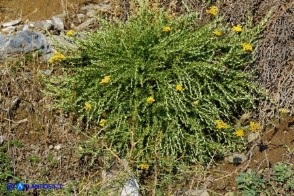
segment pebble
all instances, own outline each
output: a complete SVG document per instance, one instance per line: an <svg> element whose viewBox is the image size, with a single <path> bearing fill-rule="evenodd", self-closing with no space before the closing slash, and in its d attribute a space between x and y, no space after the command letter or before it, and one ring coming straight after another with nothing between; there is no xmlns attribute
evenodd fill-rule
<svg viewBox="0 0 294 196"><path fill-rule="evenodd" d="M33 27L43 30L47 31L45 30L50 30L52 28L53 24L52 20L46 20L42 21L39 21L31 23L30 24L31 27Z"/></svg>
<svg viewBox="0 0 294 196"><path fill-rule="evenodd" d="M59 144L55 146L54 149L56 150L60 150L61 148L61 144Z"/></svg>
<svg viewBox="0 0 294 196"><path fill-rule="evenodd" d="M249 141L247 142L252 142L253 141L259 137L259 132L254 132L249 134L247 140Z"/></svg>
<svg viewBox="0 0 294 196"><path fill-rule="evenodd" d="M8 33L7 34L15 32L16 28L15 26L9 26L4 28L3 28L0 30L4 33Z"/></svg>
<svg viewBox="0 0 294 196"><path fill-rule="evenodd" d="M139 186L136 179L133 177L131 177L124 185L123 190L122 188L121 196L140 196L139 191Z"/></svg>
<svg viewBox="0 0 294 196"><path fill-rule="evenodd" d="M95 19L94 18L90 18L88 19L77 27L77 30L81 30L85 29L90 26L90 25L94 23Z"/></svg>
<svg viewBox="0 0 294 196"><path fill-rule="evenodd" d="M5 140L5 138L2 134L0 137L0 144L2 144Z"/></svg>
<svg viewBox="0 0 294 196"><path fill-rule="evenodd" d="M186 191L185 194L185 195L194 196L209 196L209 192L208 194L207 190L188 190L190 191Z"/></svg>
<svg viewBox="0 0 294 196"><path fill-rule="evenodd" d="M17 20L13 20L8 22L3 23L1 26L4 27L14 26L19 24L23 21L20 19L15 19Z"/></svg>
<svg viewBox="0 0 294 196"><path fill-rule="evenodd" d="M54 27L56 30L60 30L60 31L64 30L64 24L60 17L56 16L53 16L52 19L52 23Z"/></svg>
<svg viewBox="0 0 294 196"><path fill-rule="evenodd" d="M235 153L225 158L225 162L226 161L230 163L239 164L245 161L246 159L247 161L247 156L244 154Z"/></svg>

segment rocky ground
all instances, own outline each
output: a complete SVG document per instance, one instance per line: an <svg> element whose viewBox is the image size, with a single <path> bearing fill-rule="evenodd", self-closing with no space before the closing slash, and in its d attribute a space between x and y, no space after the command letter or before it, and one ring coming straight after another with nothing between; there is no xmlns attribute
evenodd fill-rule
<svg viewBox="0 0 294 196"><path fill-rule="evenodd" d="M0 35L0 57L6 58L0 61L0 146L15 139L20 142L21 146L12 146L8 149L7 153L11 159L14 175L19 177L24 181L44 182L53 184L62 183L64 188L59 194L64 194L68 189L79 195L87 195L89 190L97 183L106 183L109 177L109 172L101 168L102 165L97 158L97 164L90 164L88 156L79 157L79 145L88 140L91 130L84 127L83 122L79 122L72 114L67 114L60 110L51 109L52 100L43 94L42 77L52 74L59 75L59 70L51 67L47 61L56 49L56 41L66 47L73 47L67 34L68 30L74 30L77 36L89 31L93 31L99 25L95 19L96 14L108 17L117 16L123 18L124 8L127 4L121 3L119 10L111 1L91 1L81 0L62 5L62 0L49 4L41 0L35 4L36 10L32 9L31 1L0 1L0 9L3 14L0 18L2 35ZM273 113L277 108L268 108L271 118L266 118L264 106L272 106L266 103L261 107L264 115L259 119L257 115L247 116L246 120L265 120L265 124L262 133L253 138L247 151L242 154L234 154L221 161L216 165L207 166L206 175L200 179L195 175L192 181L198 181L201 185L201 190L208 190L200 193L196 184L187 191L181 194L192 195L208 194L215 195L231 195L236 189L235 177L241 172L251 169L266 173L276 162L294 162L294 132L293 101L293 84L289 83L287 92L279 94L289 97L284 99L278 97L280 106L286 107L291 111L288 115L282 116L277 112ZM29 49L42 51L35 53L23 54L17 57L13 55L25 52L12 50L19 46L6 44L9 40L16 39L8 36L24 30L36 32L40 35L37 39L41 44L28 47ZM270 24L276 24L275 21L281 21L280 17L289 17L293 8L289 7L290 3L284 3L285 16L282 14L272 17L268 27L268 32L273 28ZM287 58L284 64L287 68L289 77L281 76L287 80L293 81L293 59ZM228 16L232 10L239 10L242 14L242 9L237 5L223 2L222 6L227 9ZM260 20L264 15L265 6L261 3L256 11L256 20ZM180 12L176 5L170 5L170 9ZM278 79L274 85L279 86L284 80ZM127 168L119 166L114 170L123 170ZM232 159L236 157L242 160L237 163ZM229 20L237 20L231 14ZM263 44L268 43L266 34ZM17 40L26 40L20 35ZM20 9L23 16L18 15ZM271 7L274 1L269 1ZM279 88L270 88L274 91ZM264 62L259 60L260 65ZM276 11L283 8L278 7Z"/></svg>

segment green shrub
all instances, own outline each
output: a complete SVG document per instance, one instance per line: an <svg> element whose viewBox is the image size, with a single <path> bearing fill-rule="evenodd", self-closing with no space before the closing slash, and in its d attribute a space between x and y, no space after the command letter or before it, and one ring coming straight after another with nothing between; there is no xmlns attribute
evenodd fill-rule
<svg viewBox="0 0 294 196"><path fill-rule="evenodd" d="M252 62L252 53L243 51L241 44L246 41L256 47L256 39L260 30L260 26L253 28L247 25L242 33L235 33L223 23L221 18L216 18L209 23L203 26L198 25L199 18L197 14L190 13L169 21L167 14L160 12L154 13L142 7L140 12L135 16L130 17L128 22L100 20L100 28L94 33L90 33L86 41L78 40L79 50L72 53L64 63L64 76L53 77L46 81L48 94L54 97L57 101L55 106L78 114L84 119L98 124L101 128L98 135L114 152L122 157L133 155L136 160L147 161L156 155L174 160L183 160L188 162L199 161L203 163L209 161L212 155L219 158L225 153L242 148L242 142L234 134L234 130L231 126L217 129L215 120L222 120L230 124L237 117L245 111L253 108L257 102L260 91L252 81L251 75L242 70ZM222 30L225 35L218 37L213 32L217 29Z"/></svg>

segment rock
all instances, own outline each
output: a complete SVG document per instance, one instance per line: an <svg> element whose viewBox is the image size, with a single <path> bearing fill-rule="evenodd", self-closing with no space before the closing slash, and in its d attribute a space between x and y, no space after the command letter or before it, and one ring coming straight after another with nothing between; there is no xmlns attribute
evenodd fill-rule
<svg viewBox="0 0 294 196"><path fill-rule="evenodd" d="M57 45L59 47L65 49L76 49L78 48L71 39L66 36L62 36L52 35L50 39L49 41L48 39L48 43L49 43L53 46Z"/></svg>
<svg viewBox="0 0 294 196"><path fill-rule="evenodd" d="M56 16L53 16L52 19L52 23L55 29L60 31L64 30L64 24L62 20L60 20L62 19Z"/></svg>
<svg viewBox="0 0 294 196"><path fill-rule="evenodd" d="M10 34L14 32L15 32L16 28L15 26L10 26L6 27L0 30L4 33Z"/></svg>
<svg viewBox="0 0 294 196"><path fill-rule="evenodd" d="M22 29L22 31L26 31L29 30L29 26L28 25L24 25Z"/></svg>
<svg viewBox="0 0 294 196"><path fill-rule="evenodd" d="M121 196L137 196L141 195L139 193L139 186L136 179L133 177L131 177L124 185L123 190L122 188Z"/></svg>
<svg viewBox="0 0 294 196"><path fill-rule="evenodd" d="M82 30L87 28L96 21L95 20L94 18L90 18L88 19L77 27L77 30Z"/></svg>
<svg viewBox="0 0 294 196"><path fill-rule="evenodd" d="M46 21L41 21L35 22L28 24L32 27L33 27L43 30L47 31L45 30L50 30L52 28L53 24L54 23L50 20L44 20Z"/></svg>
<svg viewBox="0 0 294 196"><path fill-rule="evenodd" d="M247 160L247 158L245 154L244 154L235 153L225 158L225 162L226 161L230 163L239 164L246 160Z"/></svg>
<svg viewBox="0 0 294 196"><path fill-rule="evenodd" d="M254 132L249 134L247 140L249 141L247 142L252 142L253 141L259 137L259 132Z"/></svg>
<svg viewBox="0 0 294 196"><path fill-rule="evenodd" d="M3 27L15 26L21 23L22 20L21 19L17 19L15 20L11 20L13 21L6 22L1 25Z"/></svg>
<svg viewBox="0 0 294 196"><path fill-rule="evenodd" d="M61 148L61 144L59 144L55 146L54 149L56 150L60 150Z"/></svg>
<svg viewBox="0 0 294 196"><path fill-rule="evenodd" d="M42 74L49 76L47 75L51 75L52 71L52 70L47 69L41 72L44 73Z"/></svg>
<svg viewBox="0 0 294 196"><path fill-rule="evenodd" d="M86 14L86 16L91 17L93 17L98 13L94 10L88 10Z"/></svg>
<svg viewBox="0 0 294 196"><path fill-rule="evenodd" d="M232 192L228 192L223 196L234 196L234 193Z"/></svg>
<svg viewBox="0 0 294 196"><path fill-rule="evenodd" d="M6 139L2 134L0 137L0 144L2 144L5 140Z"/></svg>
<svg viewBox="0 0 294 196"><path fill-rule="evenodd" d="M111 5L109 3L105 2L105 3L94 4L90 4L83 7L80 9L83 11L95 10L98 11L106 11L110 9L111 9Z"/></svg>
<svg viewBox="0 0 294 196"><path fill-rule="evenodd" d="M185 194L185 195L190 196L209 196L209 192L208 194L207 190L188 190L190 191L186 191Z"/></svg>
<svg viewBox="0 0 294 196"><path fill-rule="evenodd" d="M41 50L45 53L47 53L48 48L47 47L46 39L44 34L38 32L28 31L21 31L14 34L4 35L0 35L0 59L4 57L4 56L22 53L25 53L37 50Z"/></svg>
<svg viewBox="0 0 294 196"><path fill-rule="evenodd" d="M82 23L82 21L85 17L85 15L83 14L77 14L77 18L79 23Z"/></svg>

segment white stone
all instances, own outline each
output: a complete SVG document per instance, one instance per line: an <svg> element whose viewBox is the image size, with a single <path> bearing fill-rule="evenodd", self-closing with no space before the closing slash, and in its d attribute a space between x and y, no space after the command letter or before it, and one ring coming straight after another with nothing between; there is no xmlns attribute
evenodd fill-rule
<svg viewBox="0 0 294 196"><path fill-rule="evenodd" d="M136 179L133 177L131 177L124 185L123 190L122 188L121 196L140 196L139 191L139 186Z"/></svg>
<svg viewBox="0 0 294 196"><path fill-rule="evenodd" d="M9 26L0 30L4 33L10 34L14 32L15 32L16 28L15 26Z"/></svg>
<svg viewBox="0 0 294 196"><path fill-rule="evenodd" d="M22 20L20 19L15 19L17 20L13 20L8 22L3 23L1 26L4 27L14 26L20 24Z"/></svg>
<svg viewBox="0 0 294 196"><path fill-rule="evenodd" d="M56 150L60 150L61 148L61 144L59 144L55 146L54 149Z"/></svg>
<svg viewBox="0 0 294 196"><path fill-rule="evenodd" d="M53 16L52 18L52 22L55 29L60 30L64 30L64 24L62 20L60 20L62 19L56 16Z"/></svg>

